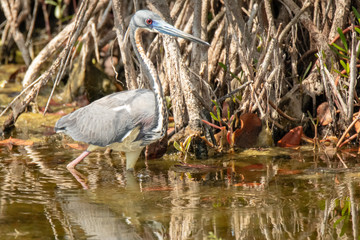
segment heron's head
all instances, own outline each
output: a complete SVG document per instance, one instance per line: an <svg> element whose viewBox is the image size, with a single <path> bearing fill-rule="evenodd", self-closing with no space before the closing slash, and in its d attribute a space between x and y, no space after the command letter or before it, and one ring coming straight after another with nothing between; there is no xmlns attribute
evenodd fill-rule
<svg viewBox="0 0 360 240"><path fill-rule="evenodd" d="M178 29L164 21L159 15L151 11L147 10L138 10L133 16L131 20L130 26L132 26L136 28L141 28L152 32L156 32L169 35L171 36L178 37L209 46L209 43L206 42L198 38L184 32Z"/></svg>

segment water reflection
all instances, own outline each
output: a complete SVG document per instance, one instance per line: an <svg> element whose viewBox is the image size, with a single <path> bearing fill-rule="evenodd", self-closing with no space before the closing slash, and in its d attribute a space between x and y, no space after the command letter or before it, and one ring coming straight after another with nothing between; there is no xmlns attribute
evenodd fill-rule
<svg viewBox="0 0 360 240"><path fill-rule="evenodd" d="M65 168L66 163L79 154L78 150L62 149L47 146L25 146L9 150L4 147L0 148L0 239L65 239L208 239L212 236L224 239L351 239L359 237L359 194L360 174L358 160L349 154L333 158L308 151L271 149L264 151L242 152L224 157L196 163L217 166L212 168L180 166L175 160L140 161L136 173L126 172L124 159L120 155L106 156L101 153L90 155L79 167L79 171L86 176L89 190L84 190ZM346 169L342 161L351 169Z"/></svg>

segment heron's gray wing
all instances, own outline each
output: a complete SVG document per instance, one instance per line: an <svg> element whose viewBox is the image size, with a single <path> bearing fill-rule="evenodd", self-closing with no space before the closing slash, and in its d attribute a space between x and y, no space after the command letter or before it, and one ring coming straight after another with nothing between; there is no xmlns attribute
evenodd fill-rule
<svg viewBox="0 0 360 240"><path fill-rule="evenodd" d="M155 110L154 95L152 91L143 89L139 89L139 90L127 91L112 94L98 100L63 117L56 123L55 129L58 133L62 131L69 135L76 141L82 141L94 145L101 146L105 146L114 142L121 142L131 130L139 126L142 131L147 128L151 124Z"/></svg>

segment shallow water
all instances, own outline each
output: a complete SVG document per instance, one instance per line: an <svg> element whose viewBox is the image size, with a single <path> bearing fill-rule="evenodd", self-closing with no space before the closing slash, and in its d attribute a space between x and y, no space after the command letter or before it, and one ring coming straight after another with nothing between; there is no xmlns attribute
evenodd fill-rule
<svg viewBox="0 0 360 240"><path fill-rule="evenodd" d="M0 239L221 239L359 239L359 210L360 180L359 161L355 154L345 153L341 154L342 159L351 170L345 168L339 158L329 158L324 154L314 153L309 147L299 150L275 148L262 150L247 150L224 156L203 161L192 161L191 164L203 164L216 167L189 168L179 165L179 157L145 161L142 157L137 164L135 172L126 172L124 158L116 153L105 155L101 152L92 153L76 169L86 177L86 189L78 182L66 168L67 163L81 153L81 151L51 144L36 144L32 146L18 146L10 150L4 146L0 146Z"/></svg>

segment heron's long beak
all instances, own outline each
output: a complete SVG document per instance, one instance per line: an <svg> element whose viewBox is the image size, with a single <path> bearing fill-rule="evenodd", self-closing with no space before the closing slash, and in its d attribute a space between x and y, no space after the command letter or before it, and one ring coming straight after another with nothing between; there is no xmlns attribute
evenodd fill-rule
<svg viewBox="0 0 360 240"><path fill-rule="evenodd" d="M192 41L198 43L210 46L210 44L209 43L191 35L184 32L165 22L166 21L157 20L153 22L153 30L157 31L160 33L166 34L171 36L178 37Z"/></svg>

